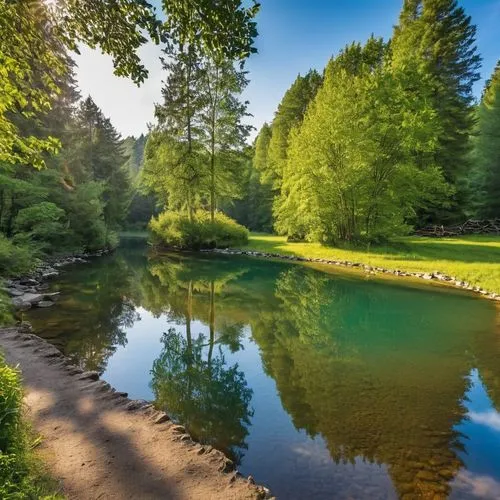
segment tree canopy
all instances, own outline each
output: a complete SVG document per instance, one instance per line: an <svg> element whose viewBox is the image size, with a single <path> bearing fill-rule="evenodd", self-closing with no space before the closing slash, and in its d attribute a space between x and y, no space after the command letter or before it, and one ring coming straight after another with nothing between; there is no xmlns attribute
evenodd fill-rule
<svg viewBox="0 0 500 500"><path fill-rule="evenodd" d="M12 163L19 161L39 167L44 166L43 152L56 152L60 143L51 136L24 135L12 120L10 114L19 113L26 117L37 116L49 110L55 94L60 91L56 80L64 70L60 47L78 51L78 43L85 43L93 48L99 47L103 52L112 56L116 75L129 77L137 83L142 83L148 75L136 51L150 39L154 42L181 43L189 42L204 52L242 62L255 50L253 43L257 33L254 19L259 7L255 2L248 8L239 0L222 0L215 3L204 0L169 0L162 3L165 20L160 22L152 5L145 0L114 0L110 2L90 2L86 0L60 0L52 7L47 7L42 0L0 0L0 64L3 69L0 73L0 160ZM33 86L35 73L44 68L43 85Z"/></svg>

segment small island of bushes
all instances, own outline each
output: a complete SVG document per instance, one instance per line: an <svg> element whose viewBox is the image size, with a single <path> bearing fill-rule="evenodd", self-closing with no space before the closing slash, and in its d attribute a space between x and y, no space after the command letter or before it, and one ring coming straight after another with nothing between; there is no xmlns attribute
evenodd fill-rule
<svg viewBox="0 0 500 500"><path fill-rule="evenodd" d="M249 230L221 212L215 212L212 217L210 212L206 210L197 210L191 214L174 211L165 211L151 220L149 227L152 237L152 242L155 246L187 250L194 250L231 247L244 245L248 244Z"/></svg>

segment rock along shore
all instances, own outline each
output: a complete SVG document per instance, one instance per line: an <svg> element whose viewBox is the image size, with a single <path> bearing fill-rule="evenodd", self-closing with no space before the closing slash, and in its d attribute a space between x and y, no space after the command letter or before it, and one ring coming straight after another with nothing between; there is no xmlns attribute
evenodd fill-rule
<svg viewBox="0 0 500 500"><path fill-rule="evenodd" d="M25 311L33 307L37 307L44 308L53 306L59 297L59 292L49 293L49 285L47 281L58 276L61 268L69 265L89 263L92 258L99 257L111 253L111 250L99 250L98 252L52 258L43 263L32 272L27 275L11 279L4 280L4 288L6 292L11 298L12 304L15 310L21 311Z"/></svg>
<svg viewBox="0 0 500 500"><path fill-rule="evenodd" d="M378 273L400 277L408 277L420 279L427 281L441 282L450 286L473 292L491 300L500 301L500 294L473 285L456 277L447 275L438 271L432 273L414 272L409 272L372 266L363 263L340 260L332 260L320 258L310 258L273 253L255 251L232 249L227 248L225 249L207 249L201 250L201 252L222 254L227 255L245 255L254 257L279 259L291 261L316 263L353 268L357 268L369 274L374 275Z"/></svg>

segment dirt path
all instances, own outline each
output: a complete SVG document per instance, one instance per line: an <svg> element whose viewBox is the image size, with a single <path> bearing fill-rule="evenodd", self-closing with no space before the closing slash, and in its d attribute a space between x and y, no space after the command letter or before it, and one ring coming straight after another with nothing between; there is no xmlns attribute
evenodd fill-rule
<svg viewBox="0 0 500 500"><path fill-rule="evenodd" d="M193 442L181 426L174 425L164 414L143 403L131 401L113 390L105 382L96 380L96 373L85 373L70 364L57 349L27 331L14 328L0 329L0 345L9 363L21 367L29 416L35 428L43 437L42 451L44 459L54 477L61 481L63 492L71 499L243 499L265 497L265 492L234 472L225 472L232 469L232 463L220 452Z"/></svg>

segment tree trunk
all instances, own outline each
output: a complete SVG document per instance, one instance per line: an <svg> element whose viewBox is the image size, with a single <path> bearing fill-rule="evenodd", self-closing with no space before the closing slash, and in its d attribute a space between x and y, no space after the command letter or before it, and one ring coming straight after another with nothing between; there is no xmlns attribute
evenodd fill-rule
<svg viewBox="0 0 500 500"><path fill-rule="evenodd" d="M189 281L188 288L188 292L186 310L186 337L189 354L191 356L192 346L191 320L192 316L192 281Z"/></svg>
<svg viewBox="0 0 500 500"><path fill-rule="evenodd" d="M209 322L210 336L209 345L208 360L208 364L210 367L212 358L215 339L215 286L214 281L211 281L210 286L210 301Z"/></svg>
<svg viewBox="0 0 500 500"><path fill-rule="evenodd" d="M214 146L212 143L211 164L211 173L210 196L210 208L211 222L213 223L215 219L215 161Z"/></svg>

